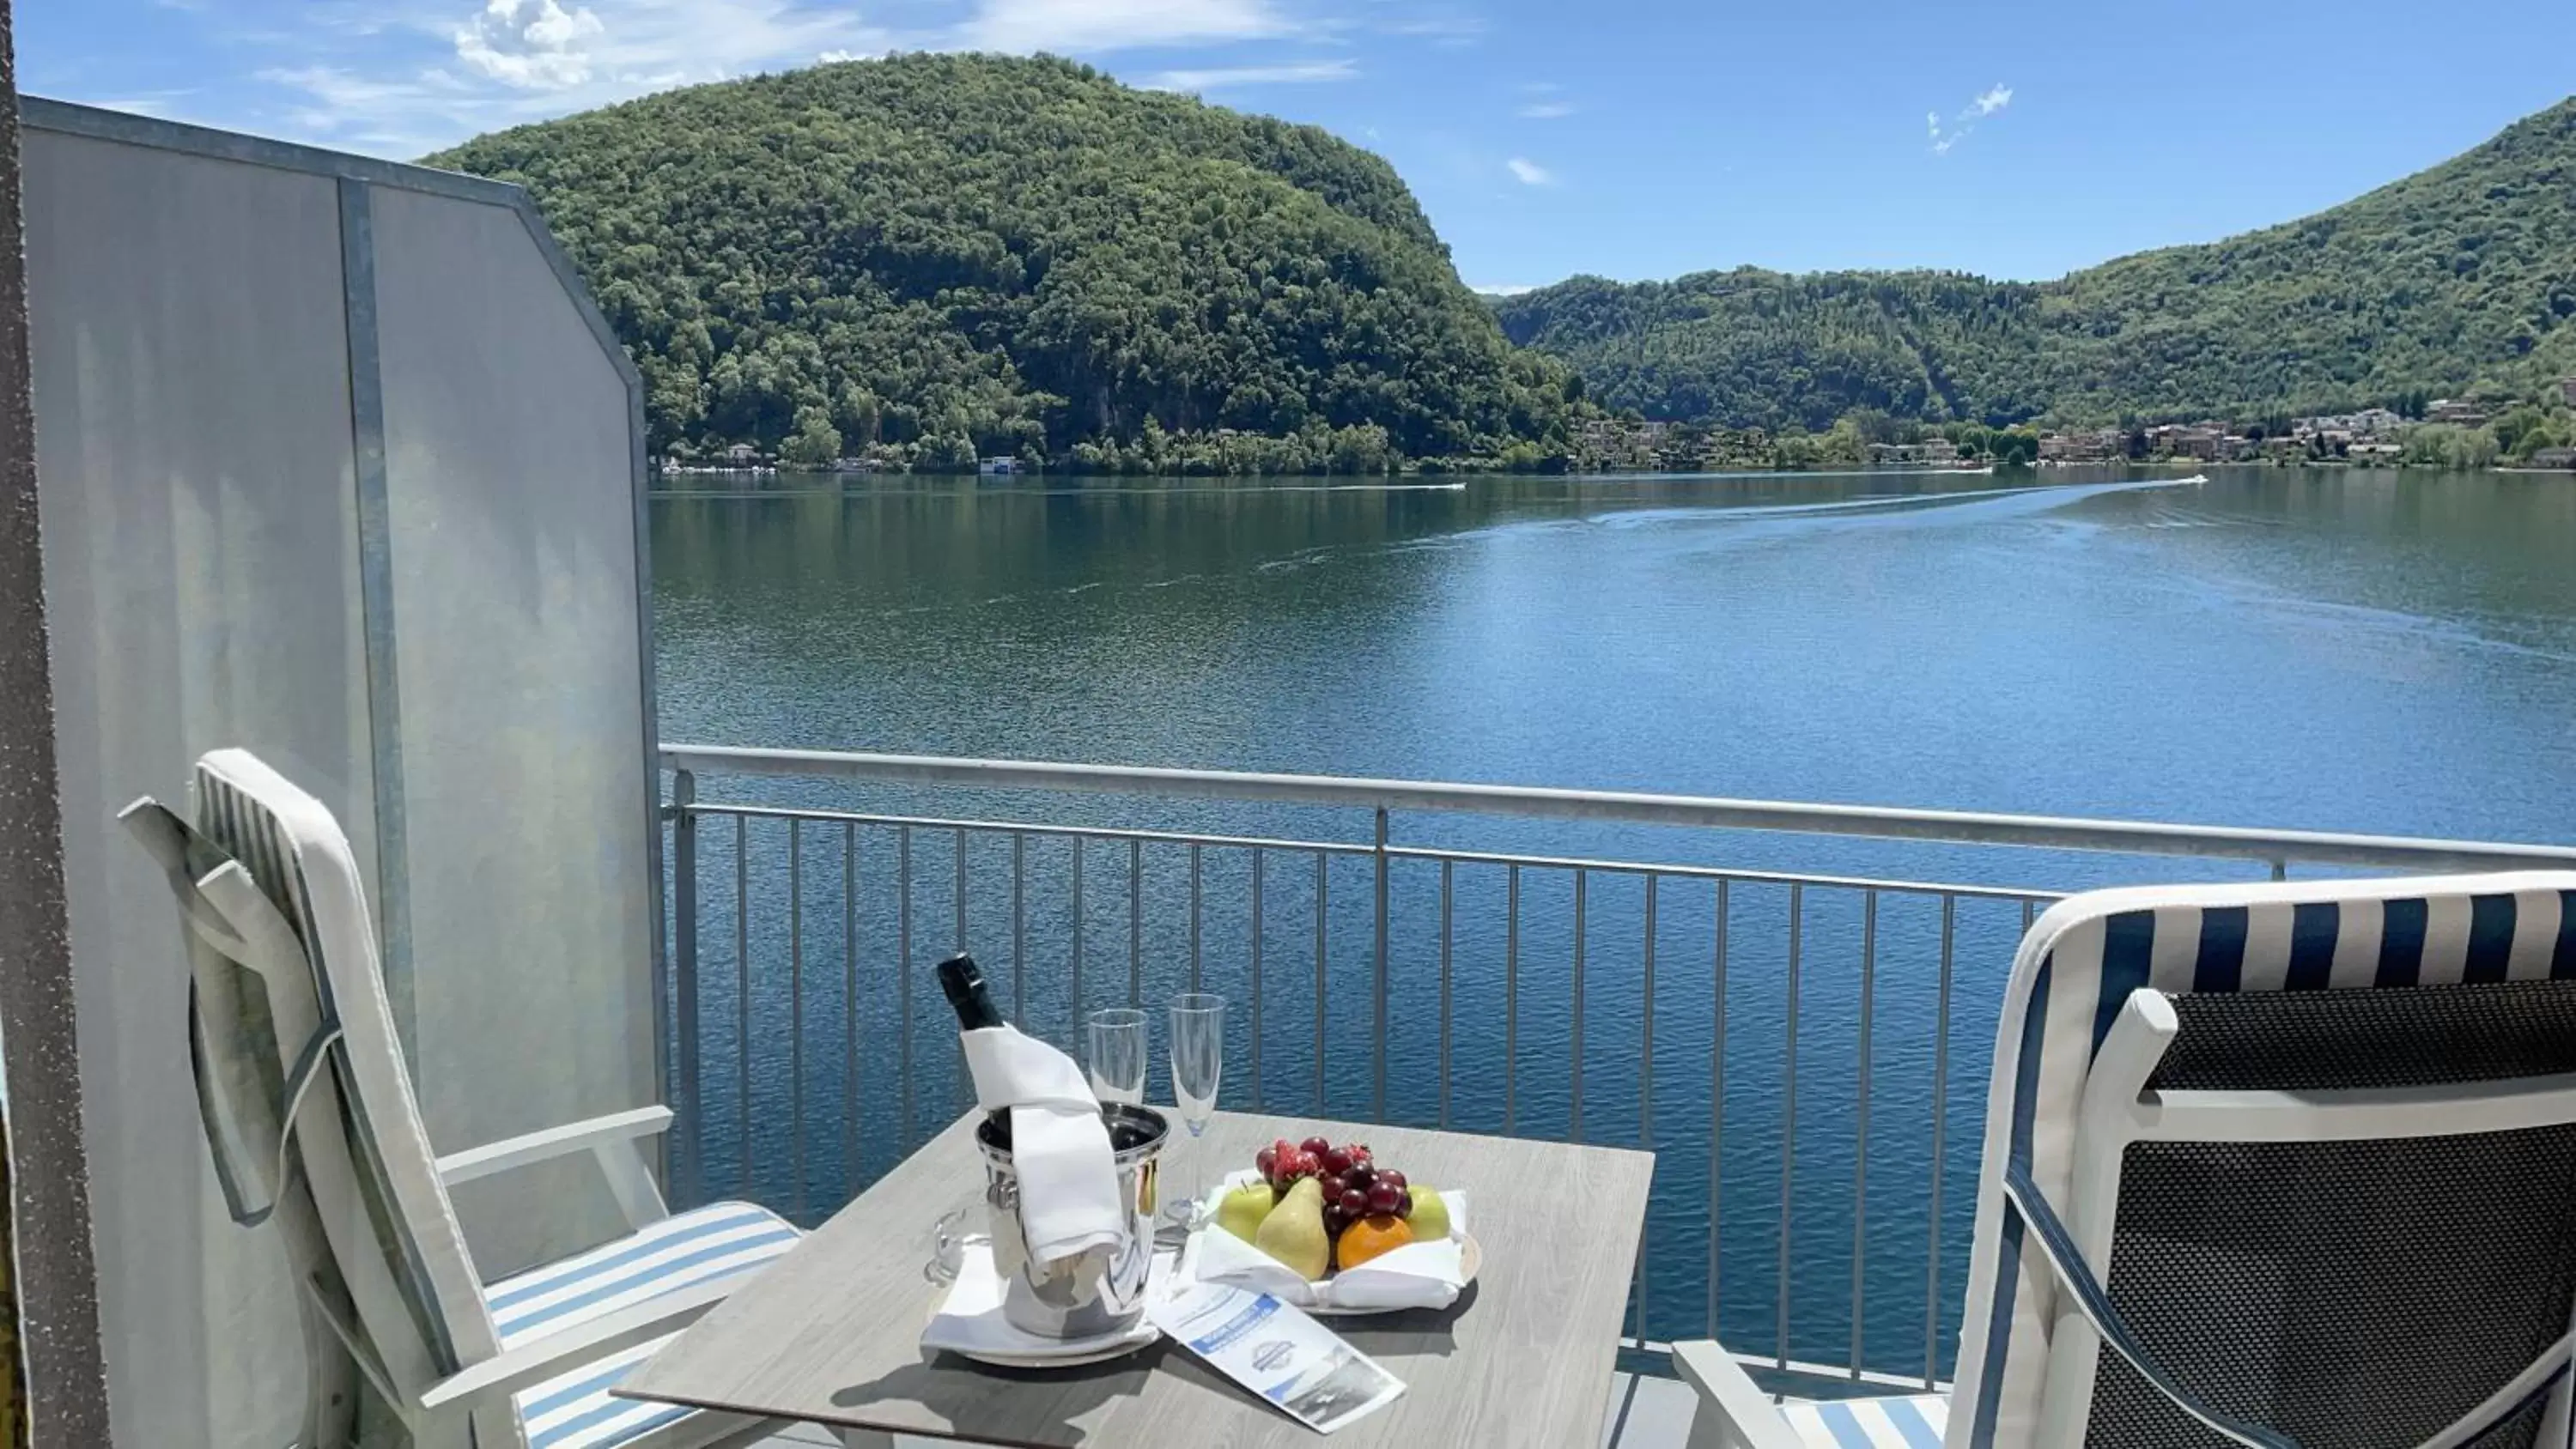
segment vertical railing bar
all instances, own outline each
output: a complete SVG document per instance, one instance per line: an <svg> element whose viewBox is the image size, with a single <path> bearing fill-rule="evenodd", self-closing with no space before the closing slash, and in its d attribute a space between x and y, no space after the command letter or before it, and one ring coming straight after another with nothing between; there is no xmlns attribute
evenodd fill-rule
<svg viewBox="0 0 2576 1449"><path fill-rule="evenodd" d="M1517 1018L1517 991L1520 921L1520 865L1514 864L1507 868L1506 987L1505 1034L1505 1131L1507 1135L1516 1130Z"/></svg>
<svg viewBox="0 0 2576 1449"><path fill-rule="evenodd" d="M1015 830L1012 834L1012 950L1013 996L1012 1020L1015 1027L1024 1031L1026 1027L1025 981L1026 977L1025 864L1026 832Z"/></svg>
<svg viewBox="0 0 2576 1449"><path fill-rule="evenodd" d="M1381 806L1374 813L1374 1032L1372 1120L1382 1122L1386 1119L1390 978L1389 927L1390 862L1387 854L1388 834L1388 810Z"/></svg>
<svg viewBox="0 0 2576 1449"><path fill-rule="evenodd" d="M1263 919L1265 886L1264 882L1265 848L1256 845L1252 848L1249 944L1251 994L1251 1039L1250 1044L1253 1108L1257 1113L1263 1105L1263 1070L1262 1066L1264 993L1263 979L1264 933Z"/></svg>
<svg viewBox="0 0 2576 1449"><path fill-rule="evenodd" d="M1328 856L1320 850L1315 852L1314 965L1315 1018L1314 1033L1314 1090L1317 1115L1324 1115L1326 1099L1326 1051L1328 892Z"/></svg>
<svg viewBox="0 0 2576 1449"><path fill-rule="evenodd" d="M1776 1366L1785 1371L1790 1350L1789 1329L1791 1250L1791 1209L1794 1166L1799 981L1802 947L1803 884L1791 883L1789 890L1789 939L1786 974L1786 999L1782 1109L1782 1143L1777 1262Z"/></svg>
<svg viewBox="0 0 2576 1449"><path fill-rule="evenodd" d="M1872 1046L1876 942L1879 895L1874 888L1864 893L1864 925L1858 1031L1856 1138L1854 1155L1849 1375L1856 1382L1862 1373L1865 1301L1864 1268L1866 1257L1866 1164L1868 1152L1872 1081Z"/></svg>
<svg viewBox="0 0 2576 1449"><path fill-rule="evenodd" d="M898 989L898 1061L901 1143L897 1158L909 1155L915 1141L914 1090L912 1047L911 979L913 975L912 946L912 826L899 826L898 841L898 944L896 978Z"/></svg>
<svg viewBox="0 0 2576 1449"><path fill-rule="evenodd" d="M1085 837L1075 836L1071 841L1070 889L1072 926L1068 1037L1078 1055L1088 1049L1084 1040L1082 975L1085 955L1084 862Z"/></svg>
<svg viewBox="0 0 2576 1449"><path fill-rule="evenodd" d="M1570 1140L1580 1144L1584 1139L1583 1113L1584 1097L1583 1093L1588 871L1578 867L1574 874L1573 940L1571 985L1570 1116Z"/></svg>
<svg viewBox="0 0 2576 1449"><path fill-rule="evenodd" d="M749 974L747 924L749 909L747 882L747 816L736 815L736 862L735 955L737 966L736 1016L737 1114L737 1137L738 1185L744 1197L752 1196L751 1179L749 1013Z"/></svg>
<svg viewBox="0 0 2576 1449"><path fill-rule="evenodd" d="M1730 904L1730 882L1722 877L1715 883L1712 1004L1711 1103L1709 1126L1708 1257L1706 1331L1711 1338L1719 1337L1721 1156L1727 1017L1727 963Z"/></svg>
<svg viewBox="0 0 2576 1449"><path fill-rule="evenodd" d="M2028 899L2024 899L2021 906L2021 930L2026 935L2030 929L2035 919L2035 901Z"/></svg>
<svg viewBox="0 0 2576 1449"><path fill-rule="evenodd" d="M1128 1005L1132 1008L1141 1007L1141 894L1142 840L1130 839L1129 848L1130 959L1129 964Z"/></svg>
<svg viewBox="0 0 2576 1449"><path fill-rule="evenodd" d="M2270 877L2273 882L2284 882L2287 878L2288 861L2286 857L2274 859L2270 864L2271 873Z"/></svg>
<svg viewBox="0 0 2576 1449"><path fill-rule="evenodd" d="M791 1220L802 1222L806 1207L803 1089L803 960L801 818L789 817L790 990L790 1087L789 1122L792 1182L789 1197Z"/></svg>
<svg viewBox="0 0 2576 1449"><path fill-rule="evenodd" d="M1652 1099L1654 1055L1654 1017L1658 923L1658 877L1650 872L1645 880L1642 968L1640 1091L1640 1145L1648 1152L1655 1151ZM1635 1336L1642 1342L1646 1336L1646 1309L1643 1264L1647 1261L1650 1227L1641 1226L1638 1253L1639 1274L1636 1287L1637 1309Z"/></svg>
<svg viewBox="0 0 2576 1449"><path fill-rule="evenodd" d="M858 969L856 887L856 822L844 822L843 838L844 1050L842 1143L846 1193L855 1196L860 1178L857 1129L858 1109Z"/></svg>
<svg viewBox="0 0 2576 1449"><path fill-rule="evenodd" d="M685 1150L682 1162L673 1166L672 1179L683 1206L694 1206L705 1200L703 1173L705 1134L699 1003L697 832L694 772L683 769L673 771L673 960L676 1081L670 1094L687 1115L685 1130L672 1135L673 1146Z"/></svg>
<svg viewBox="0 0 2576 1449"><path fill-rule="evenodd" d="M1444 859L1441 864L1440 904L1439 987L1439 1125L1444 1131L1451 1124L1451 1107L1453 908L1454 862Z"/></svg>
<svg viewBox="0 0 2576 1449"><path fill-rule="evenodd" d="M1190 990L1194 992L1201 989L1201 880L1202 846L1194 841L1189 847L1189 901L1188 924Z"/></svg>
<svg viewBox="0 0 2576 1449"><path fill-rule="evenodd" d="M1927 1390L1936 1385L1941 1272L1944 1147L1946 1120L1946 1081L1948 1069L1956 895L1944 892L1942 903L1938 998L1932 1089L1932 1122L1929 1159L1931 1167L1926 1293L1924 1384Z"/></svg>
<svg viewBox="0 0 2576 1449"><path fill-rule="evenodd" d="M952 830L953 934L954 938L953 953L966 953L969 948L968 901L970 879L966 827L958 826ZM959 1041L950 1078L949 1101L945 1111L961 1114L972 1099L971 1083L965 1065L963 1042ZM967 1102L958 1101L960 1091L966 1092Z"/></svg>

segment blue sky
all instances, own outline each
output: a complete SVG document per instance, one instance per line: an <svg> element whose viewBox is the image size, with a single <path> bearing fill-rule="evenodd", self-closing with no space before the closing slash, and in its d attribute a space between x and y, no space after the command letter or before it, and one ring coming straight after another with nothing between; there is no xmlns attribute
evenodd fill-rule
<svg viewBox="0 0 2576 1449"><path fill-rule="evenodd" d="M20 81L31 92L403 158L474 133L685 83L904 49L1046 50L1081 57L1124 79L1320 125L1387 156L1415 189L1472 286L1525 287L1588 271L1630 280L1747 263L1793 270L1859 266L1937 266L2040 279L2140 248L2214 238L2333 204L2455 153L2576 88L2576 8L2561 0L2492 0L2477 6L2300 0L1928 4L1841 0L1751 5L1728 0L547 0L18 0Z"/></svg>

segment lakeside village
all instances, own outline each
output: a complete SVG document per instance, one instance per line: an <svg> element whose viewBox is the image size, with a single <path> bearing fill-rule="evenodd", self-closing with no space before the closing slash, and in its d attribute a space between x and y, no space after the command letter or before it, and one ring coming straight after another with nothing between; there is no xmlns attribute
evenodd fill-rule
<svg viewBox="0 0 2576 1449"><path fill-rule="evenodd" d="M775 453L742 442L703 456L672 455L658 464L668 474L976 472L990 476L1034 472L1209 475L1284 473L1619 472L1809 471L1854 468L1989 470L1995 466L2151 462L2576 471L2576 376L2558 379L2536 397L2413 398L2348 413L2071 428L1914 422L1867 409L1853 411L1823 433L1656 421L1629 414L1585 419L1563 452L1549 456L1527 446L1502 459L1402 461L1376 426L1339 429L1313 440L1276 439L1222 429L1202 434L1159 433L1127 451L1085 443L1068 459L1027 454L980 457L960 438L929 456L920 446L877 442L853 457L791 444Z"/></svg>

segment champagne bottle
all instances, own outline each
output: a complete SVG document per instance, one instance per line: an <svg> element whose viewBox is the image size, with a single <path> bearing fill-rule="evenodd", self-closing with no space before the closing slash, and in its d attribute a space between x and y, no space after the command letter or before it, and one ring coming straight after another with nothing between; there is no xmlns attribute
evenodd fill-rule
<svg viewBox="0 0 2576 1449"><path fill-rule="evenodd" d="M962 1032L1002 1026L1005 1022L992 1001L982 973L971 955L961 952L939 963L935 969L940 985L960 1023Z"/></svg>
<svg viewBox="0 0 2576 1449"><path fill-rule="evenodd" d="M1002 1017L994 1005L980 969L969 954L961 952L939 963L934 969L942 990L959 1021L962 1033L1004 1025ZM996 1147L1008 1151L1012 1138L1010 1111L1003 1109L989 1112L982 1132Z"/></svg>

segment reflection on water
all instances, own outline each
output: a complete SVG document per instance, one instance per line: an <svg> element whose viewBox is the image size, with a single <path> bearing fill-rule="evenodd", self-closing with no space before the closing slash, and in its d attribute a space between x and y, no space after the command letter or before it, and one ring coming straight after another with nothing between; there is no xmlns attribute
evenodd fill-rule
<svg viewBox="0 0 2576 1449"><path fill-rule="evenodd" d="M2091 470L2040 475L1411 480L1392 484L882 479L840 487L670 494L652 504L662 735L675 740L1434 778L2507 839L2568 840L2576 831L2576 479L2217 469L2205 486ZM1668 887L1659 901L1653 1067L1643 1063L1641 883L1605 875L1588 883L1582 1037L1574 1036L1572 882L1533 874L1508 997L1500 873L1460 869L1452 941L1451 1120L1478 1129L1570 1134L1577 1041L1587 1139L1639 1142L1648 1080L1658 1165L1649 1332L1660 1337L1703 1330L1715 932L1707 889ZM761 1190L785 1195L798 1073L809 1103L861 1097L860 1175L873 1176L905 1146L885 1042L896 1035L899 843L889 831L805 839L804 1050L791 1052L785 838L750 829L751 1101L734 1069L731 835L711 833L705 919L710 1120L749 1117ZM1205 980L1241 1000L1251 996L1250 861L1209 851L1194 918L1183 852L1142 852L1132 927L1125 848L1092 847L1078 968L1066 847L1028 845L1022 923L1010 917L1008 845L970 840L968 939L1058 1040L1082 1005L1161 996L1186 981L1193 918ZM1874 937L1865 1334L1874 1363L1919 1367L1940 921L1934 903L1887 897ZM1320 1052L1312 864L1277 857L1264 884L1264 1057L1251 1073L1248 1011L1232 1012L1226 1105L1365 1114L1374 1083L1372 880L1365 859L1330 870ZM1805 900L1792 1209L1793 1350L1838 1361L1849 1332L1863 903L1845 892ZM1732 900L1720 1217L1722 1326L1742 1348L1770 1347L1779 1215L1787 901L1748 887ZM2058 855L1398 816L1398 840L2061 888L2226 868ZM995 818L1142 824L1364 840L1368 823L1327 812L1130 801L850 791L750 780L708 783L708 794ZM1964 1247L1994 1002L2020 916L2011 906L1961 908L1943 1163L1945 1242ZM1394 872L1388 1112L1400 1121L1438 1120L1437 871ZM919 972L950 941L954 852L945 836L914 843L911 965ZM934 991L914 992L920 1131L963 1104ZM809 1111L807 1192L823 1208L844 1189L837 1119ZM740 1169L733 1128L713 1128L710 1181ZM1965 1265L1945 1265L1945 1354ZM862 902L842 919L843 844ZM858 1001L860 1055L848 1055L843 1000ZM1494 1026L1517 1012L1509 1055Z"/></svg>

